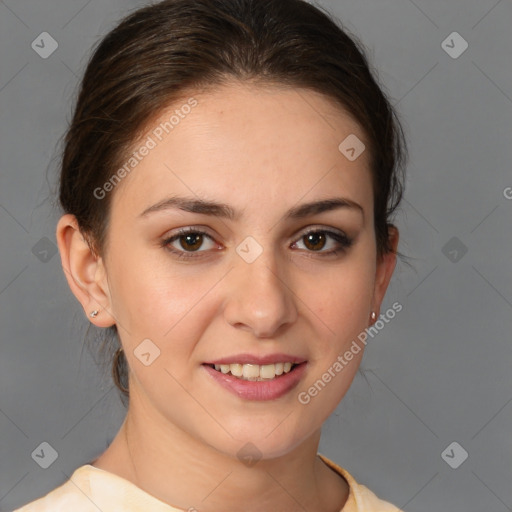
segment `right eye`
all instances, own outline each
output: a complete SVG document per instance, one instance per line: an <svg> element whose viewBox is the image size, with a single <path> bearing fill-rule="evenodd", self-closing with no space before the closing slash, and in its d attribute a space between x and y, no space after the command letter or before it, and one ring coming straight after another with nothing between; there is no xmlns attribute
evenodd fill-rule
<svg viewBox="0 0 512 512"><path fill-rule="evenodd" d="M161 241L161 245L171 252L175 254L180 258L191 258L201 256L200 254L192 254L195 253L201 253L214 248L215 246L215 242L211 236L205 232L192 227L181 229L171 236ZM200 249L206 241L209 241L209 246L202 250Z"/></svg>

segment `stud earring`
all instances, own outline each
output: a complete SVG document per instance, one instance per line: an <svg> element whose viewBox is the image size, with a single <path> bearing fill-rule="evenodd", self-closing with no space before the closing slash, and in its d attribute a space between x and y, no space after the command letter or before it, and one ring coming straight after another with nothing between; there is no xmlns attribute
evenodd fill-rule
<svg viewBox="0 0 512 512"><path fill-rule="evenodd" d="M98 310L94 310L90 313L90 317L95 318L98 314L99 313Z"/></svg>
<svg viewBox="0 0 512 512"><path fill-rule="evenodd" d="M371 317L372 321L375 321L376 319L376 314L373 310L371 313Z"/></svg>

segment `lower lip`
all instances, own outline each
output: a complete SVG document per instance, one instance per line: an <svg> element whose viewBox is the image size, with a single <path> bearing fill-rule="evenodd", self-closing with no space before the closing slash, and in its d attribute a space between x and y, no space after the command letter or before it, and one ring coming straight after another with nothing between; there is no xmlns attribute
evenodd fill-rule
<svg viewBox="0 0 512 512"><path fill-rule="evenodd" d="M279 398L291 391L299 382L305 372L306 366L306 362L297 365L288 373L277 376L274 379L265 381L253 381L243 380L228 374L224 374L207 365L202 365L205 370L222 386L229 391L241 398L248 400L261 401L274 400Z"/></svg>

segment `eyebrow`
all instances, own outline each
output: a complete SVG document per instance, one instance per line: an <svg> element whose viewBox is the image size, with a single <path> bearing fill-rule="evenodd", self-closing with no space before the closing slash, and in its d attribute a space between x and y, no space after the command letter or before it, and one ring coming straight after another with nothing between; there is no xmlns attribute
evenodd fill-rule
<svg viewBox="0 0 512 512"><path fill-rule="evenodd" d="M165 199L145 209L138 217L148 217L151 213L163 211L171 209L179 209L187 212L208 215L235 221L242 217L242 212L236 211L227 204L213 201L208 201L196 198L174 196ZM360 212L364 216L364 211L361 205L347 198L339 197L334 197L307 203L296 206L287 211L282 219L300 219L336 209L345 208Z"/></svg>

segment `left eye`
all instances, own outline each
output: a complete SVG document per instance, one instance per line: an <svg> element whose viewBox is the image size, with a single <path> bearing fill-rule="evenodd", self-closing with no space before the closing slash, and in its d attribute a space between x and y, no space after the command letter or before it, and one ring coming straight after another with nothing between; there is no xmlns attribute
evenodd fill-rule
<svg viewBox="0 0 512 512"><path fill-rule="evenodd" d="M293 244L295 246L302 242L307 250L311 252L335 253L340 248L347 248L351 245L351 241L344 235L329 231L316 230L303 234L299 240Z"/></svg>

